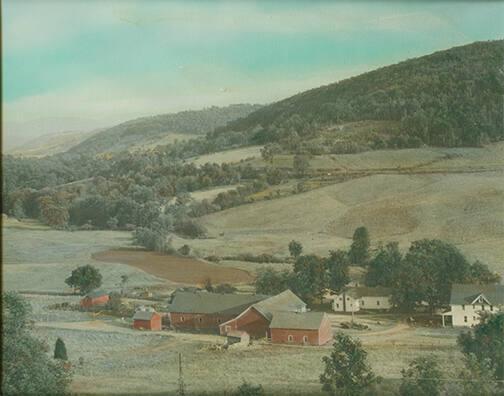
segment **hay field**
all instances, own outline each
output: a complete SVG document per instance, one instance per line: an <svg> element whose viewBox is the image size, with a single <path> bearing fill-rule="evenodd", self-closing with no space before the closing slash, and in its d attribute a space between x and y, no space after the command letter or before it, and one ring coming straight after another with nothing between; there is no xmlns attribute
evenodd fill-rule
<svg viewBox="0 0 504 396"><path fill-rule="evenodd" d="M203 165L207 163L215 163L219 164L226 163L232 163L241 161L243 159L255 157L260 157L260 150L263 146L251 146L242 148L229 150L205 155L202 155L189 160L196 165Z"/></svg>
<svg viewBox="0 0 504 396"><path fill-rule="evenodd" d="M403 248L407 248L411 241L424 238L438 238L454 243L472 259L480 258L494 269L504 273L503 257L504 235L504 180L502 172L429 174L423 175L374 175L360 178L284 198L245 205L202 217L203 224L208 228L211 238L206 240L184 241L203 254L229 255L248 252L257 254L262 252L279 255L288 255L287 245L290 240L297 239L303 243L306 252L325 254L331 249L347 247L355 227L365 225L369 229L373 243L397 240Z"/></svg>
<svg viewBox="0 0 504 396"><path fill-rule="evenodd" d="M81 265L91 264L98 267L103 277L103 288L110 290L117 290L121 275L129 275L128 285L132 287L142 287L167 283L164 279L158 278L143 271L128 265L113 263L100 263L91 258L91 254L111 248L129 245L131 241L131 233L114 231L87 231L75 232L3 227L3 249L2 256L3 286L4 290L40 291L59 292L66 291L68 287L64 282L65 278L69 276L72 270Z"/></svg>

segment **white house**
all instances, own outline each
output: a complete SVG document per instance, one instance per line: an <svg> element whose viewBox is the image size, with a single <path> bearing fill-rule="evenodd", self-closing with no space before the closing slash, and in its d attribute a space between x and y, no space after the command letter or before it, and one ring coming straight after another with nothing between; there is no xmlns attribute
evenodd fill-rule
<svg viewBox="0 0 504 396"><path fill-rule="evenodd" d="M452 326L465 326L469 327L478 324L480 319L480 314L485 312L494 313L504 309L504 285L452 284L450 303L450 310L442 314L443 326L451 321Z"/></svg>
<svg viewBox="0 0 504 396"><path fill-rule="evenodd" d="M337 295L333 296L333 310L337 312L357 312L361 310L387 310L392 308L391 300L391 289L382 287L353 287L351 288L347 288Z"/></svg>

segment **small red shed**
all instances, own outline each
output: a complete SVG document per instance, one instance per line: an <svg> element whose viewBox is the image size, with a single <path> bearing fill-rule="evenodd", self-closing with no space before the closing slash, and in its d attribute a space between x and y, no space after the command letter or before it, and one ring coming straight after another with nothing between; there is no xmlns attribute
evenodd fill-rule
<svg viewBox="0 0 504 396"><path fill-rule="evenodd" d="M144 330L160 331L162 327L162 318L160 314L154 311L138 311L134 314L133 321L133 329Z"/></svg>
<svg viewBox="0 0 504 396"><path fill-rule="evenodd" d="M80 301L80 303L81 307L85 308L89 308L93 306L102 305L106 305L109 300L109 294L103 291L94 291L89 293Z"/></svg>

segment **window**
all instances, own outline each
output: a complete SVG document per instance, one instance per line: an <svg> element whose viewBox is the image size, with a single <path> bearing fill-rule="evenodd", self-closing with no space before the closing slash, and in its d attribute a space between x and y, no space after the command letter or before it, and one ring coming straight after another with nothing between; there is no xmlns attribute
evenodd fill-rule
<svg viewBox="0 0 504 396"><path fill-rule="evenodd" d="M483 305L481 305L482 312L483 311L485 310L485 306Z"/></svg>
<svg viewBox="0 0 504 396"><path fill-rule="evenodd" d="M199 321L201 324L202 320L202 317L199 317Z"/></svg>
<svg viewBox="0 0 504 396"><path fill-rule="evenodd" d="M464 316L464 322L467 323L467 316Z"/></svg>
<svg viewBox="0 0 504 396"><path fill-rule="evenodd" d="M305 334L305 336L303 336L303 341L304 343L308 343L308 338Z"/></svg>
<svg viewBox="0 0 504 396"><path fill-rule="evenodd" d="M463 303L462 308L462 310L465 310L465 305Z"/></svg>
<svg viewBox="0 0 504 396"><path fill-rule="evenodd" d="M378 299L376 303L378 307L379 305L380 307L380 302Z"/></svg>
<svg viewBox="0 0 504 396"><path fill-rule="evenodd" d="M293 336L292 335L288 335L288 342L292 342L293 340Z"/></svg>
<svg viewBox="0 0 504 396"><path fill-rule="evenodd" d="M337 308L338 308L339 310L340 306L337 302L336 307Z"/></svg>

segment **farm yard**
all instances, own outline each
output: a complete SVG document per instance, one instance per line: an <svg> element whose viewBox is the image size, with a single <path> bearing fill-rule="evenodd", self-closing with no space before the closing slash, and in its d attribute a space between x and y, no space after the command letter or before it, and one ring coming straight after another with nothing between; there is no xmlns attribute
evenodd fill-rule
<svg viewBox="0 0 504 396"><path fill-rule="evenodd" d="M141 394L152 393L175 394L178 382L178 353L182 354L184 372L189 373L184 378L189 395L214 389L233 390L245 380L252 383L261 383L269 394L282 395L316 393L320 391L318 377L322 369L322 357L329 353L330 345L314 347L271 345L259 340L248 347L231 347L227 350L216 350L215 345L223 345L225 338L212 335L180 333L171 331L151 332L136 331L116 319L105 318L93 319L84 314L79 318L72 318L66 321L44 321L45 315L51 313L43 305L55 300L50 299L41 304L38 297L29 296L30 302L37 307L35 334L52 345L59 336L65 340L70 360L74 365L74 378L72 390L80 394L106 394L108 389L114 389L114 394ZM386 315L357 316L357 322L371 326L369 331L342 330L347 333L360 338L369 354L369 359L376 373L392 383L400 378L400 371L413 356L435 354L449 374L458 370L461 356L455 344L456 329L442 329L411 328ZM334 331L339 329L338 322L349 320L348 315L330 314ZM84 359L82 366L78 363L80 358Z"/></svg>

